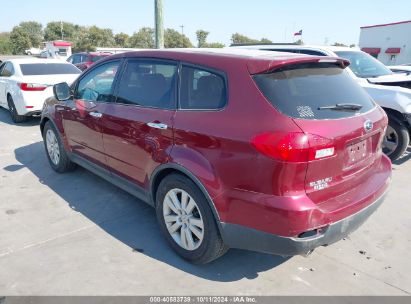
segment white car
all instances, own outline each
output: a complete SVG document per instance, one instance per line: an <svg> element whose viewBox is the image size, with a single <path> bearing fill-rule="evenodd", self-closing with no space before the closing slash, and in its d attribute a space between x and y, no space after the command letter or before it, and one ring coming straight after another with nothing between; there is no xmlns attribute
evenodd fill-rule
<svg viewBox="0 0 411 304"><path fill-rule="evenodd" d="M40 115L45 99L53 95L53 85L62 82L72 83L77 78L81 71L70 63L59 60L30 58L32 59L15 59L4 61L0 66L0 106L9 110L12 120L16 123L25 121L28 116Z"/></svg>
<svg viewBox="0 0 411 304"><path fill-rule="evenodd" d="M388 66L388 67L392 72L397 73L403 73L407 75L411 75L411 64L403 64L405 65L393 66Z"/></svg>
<svg viewBox="0 0 411 304"><path fill-rule="evenodd" d="M251 49L266 50L297 53L318 56L326 56L341 57L349 60L351 63L347 71L386 112L389 119L389 124L383 145L383 151L393 160L401 157L406 150L410 142L411 124L411 75L404 73L393 73L390 69L368 54L356 48L325 46L316 46L289 44L280 45L276 44L270 45L263 45L253 44L251 45L236 45L230 46Z"/></svg>
<svg viewBox="0 0 411 304"><path fill-rule="evenodd" d="M40 54L42 50L38 48L32 48L25 50L25 54L28 55L40 55Z"/></svg>

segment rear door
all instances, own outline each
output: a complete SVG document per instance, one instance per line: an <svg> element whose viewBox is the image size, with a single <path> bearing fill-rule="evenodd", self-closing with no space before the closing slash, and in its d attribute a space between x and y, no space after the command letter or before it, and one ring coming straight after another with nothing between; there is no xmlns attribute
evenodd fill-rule
<svg viewBox="0 0 411 304"><path fill-rule="evenodd" d="M386 181L386 176L378 175L382 155L381 148L381 143L387 121L384 113L371 99L367 93L340 67L331 63L311 63L289 66L269 74L254 76L257 83L266 96L278 110L291 117L294 121L307 136L310 149L310 154L306 174L306 192L313 202L320 205L328 211L341 209L351 202L355 202L360 199L348 201L342 197L355 188L357 194L365 195L375 192L375 187L370 187L369 182L380 177ZM363 188L358 192L358 186Z"/></svg>
<svg viewBox="0 0 411 304"><path fill-rule="evenodd" d="M113 172L132 182L144 187L152 171L160 164L166 162L173 143L173 120L175 113L178 63L171 61L148 59L128 59L116 89L116 102L109 111L104 112L101 120L104 145L108 160L108 165Z"/></svg>
<svg viewBox="0 0 411 304"><path fill-rule="evenodd" d="M72 152L88 160L101 166L106 167L106 161L101 130L101 120L103 113L109 112L112 107L114 82L118 71L121 64L121 60L114 60L98 66L81 77L77 83L73 99L66 101L62 108L63 123L69 145L71 146Z"/></svg>

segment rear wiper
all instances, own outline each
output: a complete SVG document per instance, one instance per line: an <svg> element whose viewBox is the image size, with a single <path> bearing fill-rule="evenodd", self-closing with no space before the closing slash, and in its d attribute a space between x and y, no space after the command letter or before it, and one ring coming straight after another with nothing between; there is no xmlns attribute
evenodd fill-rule
<svg viewBox="0 0 411 304"><path fill-rule="evenodd" d="M341 103L333 105L319 107L318 110L329 110L346 111L356 111L360 110L363 106L358 104L342 103Z"/></svg>

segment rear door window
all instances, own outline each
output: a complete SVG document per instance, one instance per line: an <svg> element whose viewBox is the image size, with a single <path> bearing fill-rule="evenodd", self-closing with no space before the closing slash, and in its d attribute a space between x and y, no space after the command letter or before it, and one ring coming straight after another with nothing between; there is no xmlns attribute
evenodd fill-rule
<svg viewBox="0 0 411 304"><path fill-rule="evenodd" d="M180 91L180 109L203 110L214 110L223 108L225 106L227 99L227 94L225 78L222 74L200 68L183 65L182 69Z"/></svg>
<svg viewBox="0 0 411 304"><path fill-rule="evenodd" d="M143 60L137 59L128 61L118 86L117 101L119 103L149 107L167 109L174 109L176 104L177 63L169 61L153 60Z"/></svg>
<svg viewBox="0 0 411 304"><path fill-rule="evenodd" d="M310 119L336 119L354 116L367 112L376 106L369 96L343 68L331 63L307 63L305 64L291 65L274 71L270 73L254 75L253 78L261 91L272 105L281 112L287 115L295 118ZM359 110L324 109L324 107L331 107L339 104L353 104L362 106Z"/></svg>

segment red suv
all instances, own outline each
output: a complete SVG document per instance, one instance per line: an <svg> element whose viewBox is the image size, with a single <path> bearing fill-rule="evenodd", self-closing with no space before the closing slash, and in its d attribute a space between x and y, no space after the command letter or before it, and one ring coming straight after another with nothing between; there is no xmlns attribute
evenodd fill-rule
<svg viewBox="0 0 411 304"><path fill-rule="evenodd" d="M54 86L55 97L47 99L42 115L41 128L50 165L57 173L73 169L77 163L155 207L160 228L175 251L185 259L198 263L206 263L222 255L231 247L282 255L306 254L319 246L336 242L359 227L381 204L391 179L391 162L382 153L381 146L387 123L387 115L344 70L349 62L341 58L323 57L244 50L153 50L114 55L102 60L82 74L70 88L65 82Z"/></svg>
<svg viewBox="0 0 411 304"><path fill-rule="evenodd" d="M82 71L86 70L88 68L96 62L106 57L111 55L111 53L93 52L84 52L82 53L78 53L74 54L67 59L67 61L71 63L81 70Z"/></svg>

